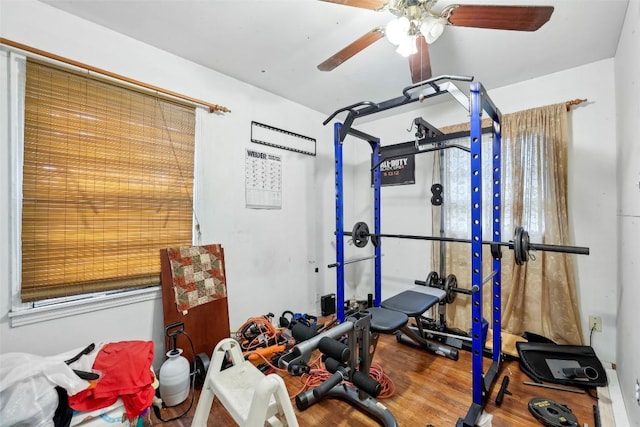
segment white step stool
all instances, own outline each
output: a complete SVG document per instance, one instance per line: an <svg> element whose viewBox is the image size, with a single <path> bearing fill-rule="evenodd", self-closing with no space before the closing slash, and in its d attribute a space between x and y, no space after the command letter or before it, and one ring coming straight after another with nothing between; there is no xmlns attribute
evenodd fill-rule
<svg viewBox="0 0 640 427"><path fill-rule="evenodd" d="M239 343L230 337L219 342L214 349L206 377L192 423L193 427L206 427L209 415L214 398L218 397L222 404L240 427L261 427L266 426L281 427L285 426L298 427L298 423L284 382L280 376L276 374L265 375L250 362L244 360ZM227 352L234 366L221 370Z"/></svg>

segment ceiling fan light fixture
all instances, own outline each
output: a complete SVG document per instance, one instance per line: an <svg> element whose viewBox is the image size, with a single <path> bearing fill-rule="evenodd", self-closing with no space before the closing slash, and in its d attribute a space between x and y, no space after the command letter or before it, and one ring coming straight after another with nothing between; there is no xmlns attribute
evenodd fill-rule
<svg viewBox="0 0 640 427"><path fill-rule="evenodd" d="M405 17L403 16L392 20L388 23L386 27L385 34L388 40L393 44L397 46L401 45L408 37L407 37L410 27L410 21Z"/></svg>
<svg viewBox="0 0 640 427"><path fill-rule="evenodd" d="M426 16L422 21L420 27L420 31L423 35L427 43L431 44L437 40L441 36L444 31L445 24L445 20L442 18L438 18L430 16Z"/></svg>
<svg viewBox="0 0 640 427"><path fill-rule="evenodd" d="M416 36L406 36L402 43L398 47L396 50L397 53L404 57L407 57L416 53L417 53Z"/></svg>
<svg viewBox="0 0 640 427"><path fill-rule="evenodd" d="M429 46L441 36L446 26L519 31L536 31L549 20L554 10L554 6L545 6L486 4L467 4L467 0L459 4L451 4L438 11L434 11L433 7L439 0L319 0L321 1L377 11L390 12L393 20L383 28L376 27L327 59L316 67L321 71L330 71L382 38L386 35L389 42L397 46L396 52L408 57L412 81L416 83L431 78L432 74ZM496 1L501 4L504 0Z"/></svg>

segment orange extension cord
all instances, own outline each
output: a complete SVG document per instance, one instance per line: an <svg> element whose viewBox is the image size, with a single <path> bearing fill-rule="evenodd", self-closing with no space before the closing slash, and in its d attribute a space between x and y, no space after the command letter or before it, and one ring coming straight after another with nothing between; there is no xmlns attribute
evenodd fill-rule
<svg viewBox="0 0 640 427"><path fill-rule="evenodd" d="M308 374L304 374L300 377L303 384L298 392L289 397L294 400L296 396L311 388L317 387L324 381L331 377L332 374L325 369L321 367L321 359L322 355L319 355L308 364L312 368ZM395 386L392 381L378 364L373 363L370 368L369 375L381 384L382 389L377 398L381 399L390 398L395 392ZM243 353L246 358L251 355L255 355L262 360L275 371L284 374L289 374L287 370L276 366L263 354L255 350L250 350ZM265 318L250 318L244 326L240 330L242 331L251 322L256 322L256 324L262 324ZM246 344L248 348L255 343L251 342ZM271 325L275 332L277 335L277 330ZM265 333L269 328L265 326Z"/></svg>
<svg viewBox="0 0 640 427"><path fill-rule="evenodd" d="M253 351L254 350L261 347L267 347L276 344L278 341L278 332L274 325L273 325L268 315L264 316L249 318L236 333L236 340L239 342L243 352ZM244 332L250 330L251 330L251 338L249 339Z"/></svg>
<svg viewBox="0 0 640 427"><path fill-rule="evenodd" d="M370 376L381 384L382 389L377 398L384 399L392 397L395 392L395 387L392 380L386 374L380 366L376 364L372 364L369 374ZM318 386L333 375L325 369L321 368L311 369L310 374L305 374L301 377L303 382L303 388L295 395L292 398L310 388L314 388Z"/></svg>

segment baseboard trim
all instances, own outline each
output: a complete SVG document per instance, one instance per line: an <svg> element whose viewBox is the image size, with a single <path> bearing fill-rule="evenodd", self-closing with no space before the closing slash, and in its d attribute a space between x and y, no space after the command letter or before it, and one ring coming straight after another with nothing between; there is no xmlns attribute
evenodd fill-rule
<svg viewBox="0 0 640 427"><path fill-rule="evenodd" d="M605 368L609 385L605 387L598 387L597 391L598 395L598 408L600 413L601 423L602 427L630 427L616 371L610 367Z"/></svg>

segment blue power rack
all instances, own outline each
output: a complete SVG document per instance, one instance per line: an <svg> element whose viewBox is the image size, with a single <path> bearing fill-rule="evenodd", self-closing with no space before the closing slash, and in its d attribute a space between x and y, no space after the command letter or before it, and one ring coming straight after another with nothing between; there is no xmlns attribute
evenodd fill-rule
<svg viewBox="0 0 640 427"><path fill-rule="evenodd" d="M440 76L403 88L403 96L378 103L360 102L338 110L325 120L325 125L342 112L348 113L344 123L334 123L335 185L336 199L336 252L337 284L336 295L337 317L340 322L344 321L345 313L344 286L344 227L343 168L342 147L347 134L368 141L372 151L372 165L380 165L380 140L351 127L356 119L410 103L448 93L462 103L462 97L467 101L470 115L471 209L471 253L472 321L472 403L465 417L458 420L456 427L474 427L480 417L499 374L502 360L501 321L501 263L499 254L493 257L491 278L492 286L492 322L493 340L492 363L485 375L483 368L484 347L483 318L482 235L482 116L485 112L493 122L492 167L492 208L492 241L500 242L501 236L501 114L479 82L472 82L473 78L464 76ZM374 222L373 234L380 234L381 207L380 192L381 184L379 167L375 167L373 172ZM381 304L381 255L382 241L375 247L374 262L374 307ZM470 81L470 95L467 99L451 81Z"/></svg>

